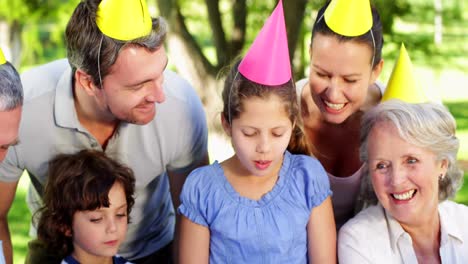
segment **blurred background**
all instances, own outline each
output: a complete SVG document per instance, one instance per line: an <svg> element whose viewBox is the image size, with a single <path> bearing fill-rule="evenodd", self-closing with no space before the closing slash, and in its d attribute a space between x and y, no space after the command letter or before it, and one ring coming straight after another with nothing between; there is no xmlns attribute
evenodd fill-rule
<svg viewBox="0 0 468 264"><path fill-rule="evenodd" d="M166 45L169 55L170 68L189 80L197 91L204 104L210 129L209 148L211 160L223 160L233 153L229 142L220 129L221 93L224 73L234 59L245 52L276 4L276 0L147 0L153 16L164 16L170 27ZM390 74L401 43L404 42L415 67L415 74L431 96L440 98L456 118L458 126L457 134L461 142L459 161L465 171L465 181L468 181L468 13L468 1L461 0L370 0L378 8L383 22L385 43L383 48L384 68L379 81L386 83ZM65 25L79 0L0 0L0 45L8 59L22 72L32 67L66 56L64 37ZM308 50L310 43L312 23L316 16L317 9L324 4L325 0L284 0L284 5L290 51L296 80L306 77L309 63ZM27 245L30 214L26 206L25 200L28 177L22 177L15 201L9 216L15 255L15 263L23 263ZM468 204L468 184L465 184L456 197L456 201Z"/></svg>

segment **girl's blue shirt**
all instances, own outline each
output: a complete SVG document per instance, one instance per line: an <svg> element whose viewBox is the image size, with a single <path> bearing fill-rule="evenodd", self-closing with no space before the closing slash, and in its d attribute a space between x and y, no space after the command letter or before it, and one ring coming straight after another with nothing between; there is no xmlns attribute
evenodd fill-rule
<svg viewBox="0 0 468 264"><path fill-rule="evenodd" d="M193 222L209 228L210 232L210 263L307 263L307 225L313 208L321 204L331 193L328 177L324 169L317 159L303 155L295 155L285 152L283 163L280 170L277 182L271 191L258 200L253 200L239 195L227 180L220 164L216 161L211 165L194 170L186 180L181 195L181 204L178 211Z"/></svg>

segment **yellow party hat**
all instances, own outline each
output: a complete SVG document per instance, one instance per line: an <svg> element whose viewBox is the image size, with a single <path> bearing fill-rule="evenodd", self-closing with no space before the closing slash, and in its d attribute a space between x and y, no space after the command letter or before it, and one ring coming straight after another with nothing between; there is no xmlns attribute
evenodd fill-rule
<svg viewBox="0 0 468 264"><path fill-rule="evenodd" d="M410 58L405 48L404 44L402 43L399 56L395 64L387 86L384 94L382 98L382 102L392 99L399 99L406 102L411 103L420 103L429 102L428 98L417 81L414 75L413 68Z"/></svg>
<svg viewBox="0 0 468 264"><path fill-rule="evenodd" d="M2 65L6 63L6 60L3 53L2 49L0 47L0 65Z"/></svg>
<svg viewBox="0 0 468 264"><path fill-rule="evenodd" d="M332 0L326 10L325 9L324 18L326 23L329 28L340 35L352 37L362 35L371 29L373 24L372 12L370 2L369 0Z"/></svg>
<svg viewBox="0 0 468 264"><path fill-rule="evenodd" d="M149 35L152 29L152 22L146 2L146 0L102 0L98 7L96 21L97 25L101 32L107 36L118 40L127 41L132 40Z"/></svg>

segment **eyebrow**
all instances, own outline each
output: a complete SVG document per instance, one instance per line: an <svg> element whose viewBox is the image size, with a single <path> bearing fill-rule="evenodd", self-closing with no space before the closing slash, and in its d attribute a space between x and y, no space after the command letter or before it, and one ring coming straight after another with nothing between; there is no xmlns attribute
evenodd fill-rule
<svg viewBox="0 0 468 264"><path fill-rule="evenodd" d="M343 75L343 77L358 77L362 75L363 74L355 73L350 73L352 74ZM324 72L328 74L330 73L319 66L315 64L313 64L313 67L318 69L319 70Z"/></svg>
<svg viewBox="0 0 468 264"><path fill-rule="evenodd" d="M18 145L20 142L18 138L17 137L14 141L8 144L1 145L0 147L3 148L7 148L9 147Z"/></svg>

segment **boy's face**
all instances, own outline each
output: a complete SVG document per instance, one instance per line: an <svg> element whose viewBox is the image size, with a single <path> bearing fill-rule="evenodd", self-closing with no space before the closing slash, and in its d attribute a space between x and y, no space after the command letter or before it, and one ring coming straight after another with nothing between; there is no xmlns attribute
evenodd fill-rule
<svg viewBox="0 0 468 264"><path fill-rule="evenodd" d="M125 238L128 222L126 196L123 188L120 183L115 183L109 191L109 202L110 204L108 208L104 207L91 211L78 211L74 214L72 226L73 256L81 263L89 263L91 259L96 260L113 256L117 253L119 246Z"/></svg>

